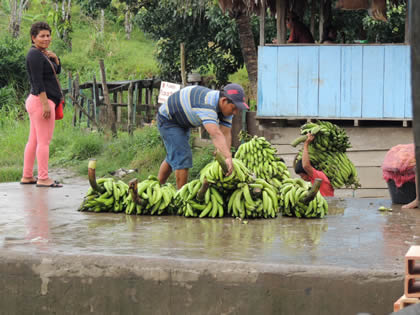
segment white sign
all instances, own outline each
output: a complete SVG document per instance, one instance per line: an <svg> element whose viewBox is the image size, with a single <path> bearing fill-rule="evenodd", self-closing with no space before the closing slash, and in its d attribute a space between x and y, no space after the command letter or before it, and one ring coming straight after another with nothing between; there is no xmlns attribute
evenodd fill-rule
<svg viewBox="0 0 420 315"><path fill-rule="evenodd" d="M165 103L167 100L169 96L178 91L181 89L181 85L173 83L162 81L161 83L159 95L158 99L158 103L161 104Z"/></svg>

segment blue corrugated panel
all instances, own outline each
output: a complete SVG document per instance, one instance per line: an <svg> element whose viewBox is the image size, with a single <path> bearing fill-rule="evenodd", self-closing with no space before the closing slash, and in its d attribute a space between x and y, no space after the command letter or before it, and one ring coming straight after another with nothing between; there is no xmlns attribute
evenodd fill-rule
<svg viewBox="0 0 420 315"><path fill-rule="evenodd" d="M298 48L298 112L297 110L298 116L318 116L318 104L319 70L319 46L302 47L302 46Z"/></svg>
<svg viewBox="0 0 420 315"><path fill-rule="evenodd" d="M362 87L362 118L379 118L383 117L384 93L384 53L385 51L384 46L363 46L363 64Z"/></svg>
<svg viewBox="0 0 420 315"><path fill-rule="evenodd" d="M340 69L341 65L341 47L333 46L320 46L319 61L319 105L318 116L325 117L338 117L340 114L340 99L341 95L340 88L341 73L337 73L337 69Z"/></svg>
<svg viewBox="0 0 420 315"><path fill-rule="evenodd" d="M337 117L360 118L362 114L362 69L363 61L362 46L342 46L341 72L341 80L340 84L341 88L340 109L340 115Z"/></svg>
<svg viewBox="0 0 420 315"><path fill-rule="evenodd" d="M408 46L404 46L406 50L406 54L408 62L407 61L407 66L409 70L410 71L406 71L406 76L405 81L406 79L405 89L406 93L405 94L405 112L404 117L412 119L413 115L412 102L412 98L411 77L411 68L410 70L411 65L410 58L411 58L410 47Z"/></svg>
<svg viewBox="0 0 420 315"><path fill-rule="evenodd" d="M263 113L264 116L276 116L278 115L275 109L278 105L277 90L277 78L278 74L277 67L277 54L278 50L273 47L263 47L259 46L258 65L258 107L257 112L258 114Z"/></svg>
<svg viewBox="0 0 420 315"><path fill-rule="evenodd" d="M408 57L405 53L405 46L389 46L385 48L384 77L384 108L383 117L388 118L396 118L394 117L404 118L405 105L406 101L406 76L408 65Z"/></svg>
<svg viewBox="0 0 420 315"><path fill-rule="evenodd" d="M325 46L321 45L307 46L269 46L259 47L258 110L258 116L358 118L402 118L412 118L411 84L410 77L410 47L405 45L374 45L370 46L344 45Z"/></svg>

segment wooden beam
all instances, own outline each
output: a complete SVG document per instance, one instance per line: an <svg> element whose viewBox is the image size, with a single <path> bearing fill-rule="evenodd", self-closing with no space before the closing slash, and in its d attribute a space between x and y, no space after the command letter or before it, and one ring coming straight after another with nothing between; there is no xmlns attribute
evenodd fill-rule
<svg viewBox="0 0 420 315"><path fill-rule="evenodd" d="M101 59L99 60L100 72L101 70L102 87L104 98L104 102L106 106L107 110L107 123L108 127L111 131L113 136L117 136L116 128L114 111L110 100L108 88L106 81L106 75L105 70L104 61L105 60Z"/></svg>
<svg viewBox="0 0 420 315"><path fill-rule="evenodd" d="M265 44L265 15L266 11L265 4L265 0L261 1L261 6L259 19L260 21L260 40L259 44L260 46L264 46Z"/></svg>
<svg viewBox="0 0 420 315"><path fill-rule="evenodd" d="M182 84L185 88L186 84L186 68L185 51L185 47L184 43L181 43L180 46L180 50L181 68L181 74Z"/></svg>

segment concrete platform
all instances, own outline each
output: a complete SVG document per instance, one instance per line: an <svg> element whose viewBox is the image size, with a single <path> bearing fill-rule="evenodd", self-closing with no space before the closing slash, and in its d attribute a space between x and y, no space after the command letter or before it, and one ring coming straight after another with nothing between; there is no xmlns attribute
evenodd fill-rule
<svg viewBox="0 0 420 315"><path fill-rule="evenodd" d="M281 217L271 220L249 220L247 224L234 219L190 219L173 216L157 217L108 214L81 213L76 211L88 187L87 182L75 185L69 184L59 189L43 188L15 183L0 184L0 314L264 314L356 314L360 312L375 314L387 314L392 312L394 302L403 294L404 256L410 245L420 245L420 210L403 210L386 199L367 199L335 198L329 199L330 215L323 220L303 220ZM378 211L379 206L392 207L394 212L386 213Z"/></svg>

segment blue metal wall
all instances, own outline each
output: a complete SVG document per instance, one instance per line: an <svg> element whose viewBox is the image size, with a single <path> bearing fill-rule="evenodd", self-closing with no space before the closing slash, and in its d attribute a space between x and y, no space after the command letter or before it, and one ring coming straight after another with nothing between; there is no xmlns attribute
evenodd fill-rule
<svg viewBox="0 0 420 315"><path fill-rule="evenodd" d="M258 59L258 105L257 116L274 117L300 117L380 119L412 119L411 83L410 71L410 46L404 45L320 45L308 46L287 45L285 46L260 46Z"/></svg>

